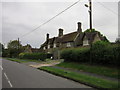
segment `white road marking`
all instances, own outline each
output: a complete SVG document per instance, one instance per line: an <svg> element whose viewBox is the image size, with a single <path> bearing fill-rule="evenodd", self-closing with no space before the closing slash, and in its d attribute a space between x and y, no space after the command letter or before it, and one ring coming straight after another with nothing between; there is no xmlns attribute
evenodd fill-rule
<svg viewBox="0 0 120 90"><path fill-rule="evenodd" d="M12 87L13 87L10 81L8 81L8 82L11 88Z"/></svg>
<svg viewBox="0 0 120 90"><path fill-rule="evenodd" d="M2 66L0 65L1 70L3 70Z"/></svg>
<svg viewBox="0 0 120 90"><path fill-rule="evenodd" d="M13 86L7 76L5 72L4 74L10 86L10 87L14 87Z"/></svg>
<svg viewBox="0 0 120 90"><path fill-rule="evenodd" d="M8 78L5 72L4 74L5 76L8 81Z"/></svg>

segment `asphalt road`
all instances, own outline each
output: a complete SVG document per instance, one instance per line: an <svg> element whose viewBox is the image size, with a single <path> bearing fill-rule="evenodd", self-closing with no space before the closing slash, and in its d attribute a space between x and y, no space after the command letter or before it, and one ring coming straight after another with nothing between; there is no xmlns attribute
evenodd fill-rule
<svg viewBox="0 0 120 90"><path fill-rule="evenodd" d="M0 90L2 89L2 61L0 56Z"/></svg>
<svg viewBox="0 0 120 90"><path fill-rule="evenodd" d="M21 64L7 60L3 59L2 62L2 68L0 68L2 71L2 88L91 88L91 87L75 82L64 78L53 75L43 71L41 71L37 69L27 66L23 64Z"/></svg>

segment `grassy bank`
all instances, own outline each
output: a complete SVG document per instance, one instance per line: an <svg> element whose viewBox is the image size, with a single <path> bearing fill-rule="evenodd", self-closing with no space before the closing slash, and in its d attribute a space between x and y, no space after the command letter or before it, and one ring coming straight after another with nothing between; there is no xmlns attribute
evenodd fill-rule
<svg viewBox="0 0 120 90"><path fill-rule="evenodd" d="M68 68L69 68L82 71L89 72L97 74L106 76L115 78L119 78L119 76L120 76L118 72L119 72L117 68L111 68L100 66L91 65L85 64L80 64L73 62L64 62L57 65L58 66Z"/></svg>
<svg viewBox="0 0 120 90"><path fill-rule="evenodd" d="M56 75L68 78L78 82L83 83L89 85L93 87L102 88L117 88L118 86L118 82L113 82L106 80L94 77L87 75L81 74L74 72L72 72L61 69L50 67L42 67L38 69L43 70L51 73Z"/></svg>

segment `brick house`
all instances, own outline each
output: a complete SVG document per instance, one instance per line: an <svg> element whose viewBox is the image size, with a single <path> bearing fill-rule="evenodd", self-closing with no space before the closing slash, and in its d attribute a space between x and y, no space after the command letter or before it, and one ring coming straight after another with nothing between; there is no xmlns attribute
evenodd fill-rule
<svg viewBox="0 0 120 90"><path fill-rule="evenodd" d="M48 53L59 53L55 51L60 50L64 48L70 48L74 47L73 48L77 47L88 46L93 43L97 41L104 40L106 39L104 35L103 37L98 31L90 31L88 30L84 32L82 32L81 24L82 23L78 22L78 27L77 31L70 33L64 35L63 33L63 29L59 29L58 37L49 38L49 34L46 35L46 41L41 45L40 50L41 50Z"/></svg>

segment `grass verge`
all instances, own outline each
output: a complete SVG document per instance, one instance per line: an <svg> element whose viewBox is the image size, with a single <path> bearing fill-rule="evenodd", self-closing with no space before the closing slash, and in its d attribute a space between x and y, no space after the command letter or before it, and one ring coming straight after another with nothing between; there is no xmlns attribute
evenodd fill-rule
<svg viewBox="0 0 120 90"><path fill-rule="evenodd" d="M111 68L100 66L91 65L85 64L81 64L73 62L64 62L59 64L56 66L65 67L63 68L68 68L78 70L86 72L89 72L101 75L110 77L114 78L117 78L117 80L120 76L119 72L118 74L119 70L116 68Z"/></svg>
<svg viewBox="0 0 120 90"><path fill-rule="evenodd" d="M42 64L47 64L58 63L64 61L62 59L60 60L55 60L47 59L43 61L37 60L25 59L12 58L5 58L8 60L14 61L20 63L21 63L34 62Z"/></svg>
<svg viewBox="0 0 120 90"><path fill-rule="evenodd" d="M7 60L15 61L16 62L21 63L34 62L43 62L41 61L36 60L24 59L26 60L15 58L7 58Z"/></svg>
<svg viewBox="0 0 120 90"><path fill-rule="evenodd" d="M67 78L81 83L91 86L97 88L118 88L118 82L113 82L99 78L94 77L82 74L79 74L75 72L72 72L61 69L50 67L40 67L42 68L38 68L38 69L46 71L53 74Z"/></svg>

